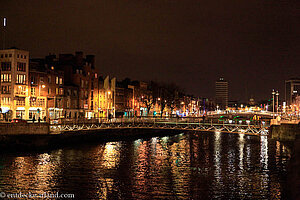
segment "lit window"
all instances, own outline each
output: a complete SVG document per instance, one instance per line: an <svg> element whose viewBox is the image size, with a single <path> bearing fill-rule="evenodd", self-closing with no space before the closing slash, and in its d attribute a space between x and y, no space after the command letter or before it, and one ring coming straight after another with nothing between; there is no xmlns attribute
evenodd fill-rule
<svg viewBox="0 0 300 200"><path fill-rule="evenodd" d="M11 98L9 97L3 97L1 100L1 104L4 105L10 105L11 101Z"/></svg>
<svg viewBox="0 0 300 200"><path fill-rule="evenodd" d="M34 96L35 96L36 92L36 90L33 86L31 89L31 95Z"/></svg>
<svg viewBox="0 0 300 200"><path fill-rule="evenodd" d="M16 83L19 84L26 84L26 75L21 74L17 74L17 78Z"/></svg>
<svg viewBox="0 0 300 200"><path fill-rule="evenodd" d="M19 106L25 106L25 99L19 99L16 101L16 105Z"/></svg>
<svg viewBox="0 0 300 200"><path fill-rule="evenodd" d="M1 82L5 82L10 83L11 81L11 74L1 74Z"/></svg>
<svg viewBox="0 0 300 200"><path fill-rule="evenodd" d="M42 107L46 106L45 105L45 99L43 98L39 98L37 101L37 106Z"/></svg>
<svg viewBox="0 0 300 200"><path fill-rule="evenodd" d="M15 93L19 95L26 95L26 86L20 86L20 85L15 88Z"/></svg>

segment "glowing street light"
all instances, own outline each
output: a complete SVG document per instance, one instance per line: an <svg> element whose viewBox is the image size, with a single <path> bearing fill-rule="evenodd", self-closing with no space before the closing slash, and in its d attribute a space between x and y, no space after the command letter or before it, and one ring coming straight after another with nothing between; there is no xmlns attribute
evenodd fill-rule
<svg viewBox="0 0 300 200"><path fill-rule="evenodd" d="M275 103L275 99L274 101L275 95L276 93L274 89L273 89L272 93L273 99L273 120L274 118L274 108L275 104L274 106Z"/></svg>
<svg viewBox="0 0 300 200"><path fill-rule="evenodd" d="M278 116L278 111L279 97L279 93L280 92L276 91L276 98L277 102L276 107L277 114Z"/></svg>

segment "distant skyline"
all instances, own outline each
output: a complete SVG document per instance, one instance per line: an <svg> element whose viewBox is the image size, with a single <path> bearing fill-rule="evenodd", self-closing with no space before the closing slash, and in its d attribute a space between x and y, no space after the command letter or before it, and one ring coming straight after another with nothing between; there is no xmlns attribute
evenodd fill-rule
<svg viewBox="0 0 300 200"><path fill-rule="evenodd" d="M185 89L187 93L193 94L197 96L214 98L215 92L215 81L221 76L229 82L229 100L244 100L251 97L258 100L270 98L272 89L280 90L282 100L284 96L284 80L300 76L300 24L299 1L267 1L255 0L247 2L240 2L229 0L207 2L196 0L185 1L179 0L141 1L134 0L128 1L66 0L62 1L56 0L41 1L37 0L18 1L14 0L2 0L0 9L1 25L1 49L3 42L3 18L7 17L7 24L5 34L7 48L13 46L30 51L31 58L43 57L51 53L74 53L81 50L86 54L92 54L96 56L96 65L101 75L115 76L119 79L130 78L134 80L152 80L160 82L173 82Z"/></svg>

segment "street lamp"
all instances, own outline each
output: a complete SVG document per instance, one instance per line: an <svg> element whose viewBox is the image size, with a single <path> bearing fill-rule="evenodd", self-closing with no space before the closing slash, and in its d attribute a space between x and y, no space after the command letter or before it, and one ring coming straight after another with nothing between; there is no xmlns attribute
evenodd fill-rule
<svg viewBox="0 0 300 200"><path fill-rule="evenodd" d="M45 89L43 88L47 87L43 84L41 85L39 85L39 96L41 96L41 88Z"/></svg>
<svg viewBox="0 0 300 200"><path fill-rule="evenodd" d="M279 98L279 93L280 92L276 91L276 98L277 102L276 107L277 114L278 116L278 112Z"/></svg>
<svg viewBox="0 0 300 200"><path fill-rule="evenodd" d="M39 103L38 99L41 99L41 88L45 89L44 88L47 86L44 84L39 84L39 97L37 99L37 106L41 106L42 108L42 104ZM46 108L45 107L46 114L46 118L47 116L47 106L48 105L44 105ZM45 103L47 104L47 100L45 100ZM40 111L38 112L39 114L39 118L40 116ZM40 101L41 103L41 100Z"/></svg>
<svg viewBox="0 0 300 200"><path fill-rule="evenodd" d="M274 89L273 89L272 93L273 99L273 120L274 118L274 110L275 104L274 106L275 103L275 99L274 101L275 95L276 93Z"/></svg>
<svg viewBox="0 0 300 200"><path fill-rule="evenodd" d="M109 116L109 96L111 93L111 91L108 91L107 94L108 94L107 97L107 119Z"/></svg>

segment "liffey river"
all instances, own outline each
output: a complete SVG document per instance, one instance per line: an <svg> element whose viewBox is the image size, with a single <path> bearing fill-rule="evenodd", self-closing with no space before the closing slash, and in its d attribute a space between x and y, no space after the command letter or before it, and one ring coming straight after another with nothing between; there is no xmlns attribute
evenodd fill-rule
<svg viewBox="0 0 300 200"><path fill-rule="evenodd" d="M15 153L0 153L0 192L4 195L16 193L29 194L40 194L44 193L53 194L74 194L75 199L281 199L284 192L283 186L286 180L287 163L290 158L290 150L280 142L271 140L264 136L259 137L235 134L217 133L199 133L192 132L183 134L145 139L101 143L90 145L83 145L42 152L34 152L21 154Z"/></svg>

